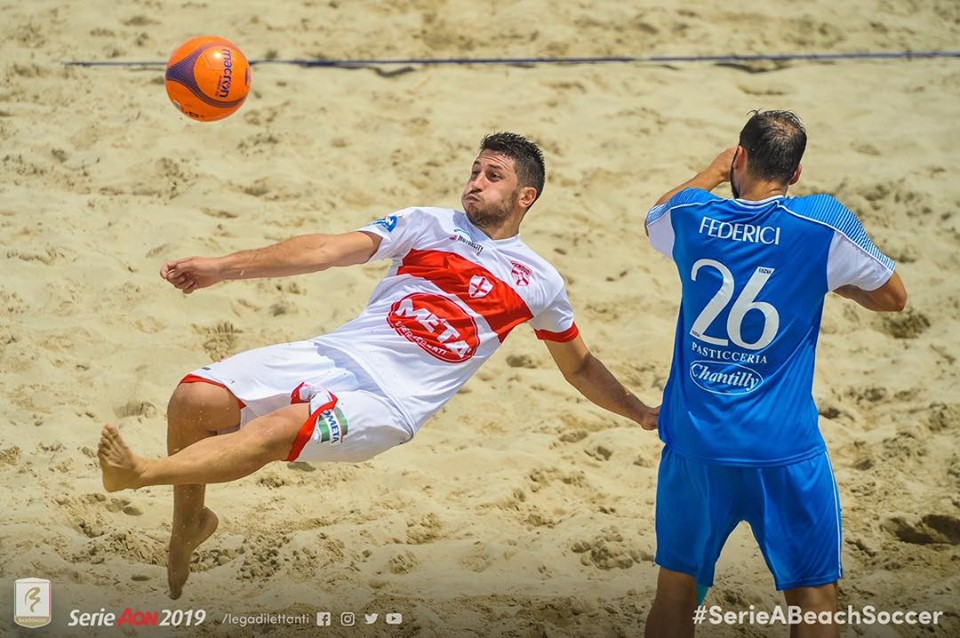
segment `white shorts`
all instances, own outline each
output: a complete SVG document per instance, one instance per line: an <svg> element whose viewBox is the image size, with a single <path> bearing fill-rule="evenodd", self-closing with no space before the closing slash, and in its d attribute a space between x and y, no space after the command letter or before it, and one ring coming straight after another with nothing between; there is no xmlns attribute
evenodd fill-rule
<svg viewBox="0 0 960 638"><path fill-rule="evenodd" d="M253 419L293 403L310 403L310 417L304 424L287 460L361 463L392 447L408 442L414 436L398 412L383 396L378 386L355 364L345 357L329 352L321 354L319 344L308 340L265 347L244 352L194 371L181 382L207 381L225 388L239 399L241 410L241 428Z"/></svg>

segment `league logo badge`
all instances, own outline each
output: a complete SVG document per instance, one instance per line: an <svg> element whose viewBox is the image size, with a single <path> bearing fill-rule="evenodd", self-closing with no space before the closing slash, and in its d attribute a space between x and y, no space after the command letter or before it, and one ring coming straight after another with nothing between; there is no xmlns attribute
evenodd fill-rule
<svg viewBox="0 0 960 638"><path fill-rule="evenodd" d="M15 580L15 609L14 622L23 627L32 629L41 627L50 623L52 619L51 612L51 581L44 579L28 578Z"/></svg>

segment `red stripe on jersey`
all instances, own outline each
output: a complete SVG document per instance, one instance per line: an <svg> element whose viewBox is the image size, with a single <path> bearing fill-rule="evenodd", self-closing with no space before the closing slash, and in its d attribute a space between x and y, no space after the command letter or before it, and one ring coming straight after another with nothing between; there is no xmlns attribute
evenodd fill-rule
<svg viewBox="0 0 960 638"><path fill-rule="evenodd" d="M545 340L562 343L571 341L579 335L579 330L575 323L566 330L562 332L555 332L544 330L535 330L536 336L541 340Z"/></svg>
<svg viewBox="0 0 960 638"><path fill-rule="evenodd" d="M430 281L446 293L454 295L475 312L483 317L502 343L513 328L531 319L533 315L524 301L511 286L480 265L454 253L442 251L426 251L413 249L405 256L398 273L419 277Z"/></svg>

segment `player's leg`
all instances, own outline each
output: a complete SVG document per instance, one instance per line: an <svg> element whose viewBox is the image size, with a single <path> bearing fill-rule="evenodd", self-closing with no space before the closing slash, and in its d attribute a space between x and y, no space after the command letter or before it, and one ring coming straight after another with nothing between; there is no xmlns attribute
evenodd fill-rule
<svg viewBox="0 0 960 638"><path fill-rule="evenodd" d="M110 492L159 485L201 485L234 481L249 475L272 461L313 460L341 462L361 462L410 439L413 435L401 425L397 415L383 398L366 391L343 392L343 401L320 386L312 386L303 381L287 399L295 402L253 419L234 432L202 437L165 458L150 459L134 454L115 426L107 425L102 431L99 452L105 489Z"/></svg>
<svg viewBox="0 0 960 638"><path fill-rule="evenodd" d="M745 489L751 492L756 509L748 513L748 519L766 562L774 577L777 589L783 591L787 604L798 606L804 612L836 612L836 583L842 575L841 555L842 529L839 495L829 459L825 452L817 457L782 467L757 468L754 472L759 480ZM839 637L839 626L831 622L792 625L790 635L794 638Z"/></svg>
<svg viewBox="0 0 960 638"><path fill-rule="evenodd" d="M656 596L646 622L645 633L646 638L654 638L662 636L675 636L679 638L691 638L696 634L693 619L697 603L697 586L696 579L690 575L660 567L658 576Z"/></svg>
<svg viewBox="0 0 960 638"><path fill-rule="evenodd" d="M167 442L168 454L172 455L203 439L213 436L218 432L240 426L240 403L235 396L219 384L212 384L195 377L189 382L182 382L173 393L167 407ZM205 484L189 484L173 486L174 498L173 519L168 554L168 581L171 598L178 599L189 574L189 565L193 551L215 532L219 521L216 514L204 506Z"/></svg>
<svg viewBox="0 0 960 638"><path fill-rule="evenodd" d="M290 391L308 370L315 367L316 349L311 343L300 342L293 344L283 344L246 351L194 371L185 378L173 393L168 408L168 453L172 455L206 438L238 428L243 422L290 404ZM193 551L215 531L218 523L216 515L204 506L205 486L201 484L174 485L174 508L168 564L168 578L171 596L177 598L189 574L189 564Z"/></svg>
<svg viewBox="0 0 960 638"><path fill-rule="evenodd" d="M645 634L648 638L663 636L691 637L695 634L694 613L698 604L698 583L707 587L712 586L715 564L724 543L739 520L736 510L737 469L703 464L684 457L664 447L659 467L656 508L657 563L660 567L656 595L646 623Z"/></svg>
<svg viewBox="0 0 960 638"><path fill-rule="evenodd" d="M799 607L806 612L812 611L817 613L826 612L833 614L837 608L837 584L835 582L819 586L794 588L783 591L787 605ZM840 638L839 625L834 623L820 623L816 624L807 624L791 625L790 638Z"/></svg>
<svg viewBox="0 0 960 638"><path fill-rule="evenodd" d="M109 492L158 485L187 485L230 482L249 475L270 462L287 458L303 424L310 415L309 404L292 404L255 419L236 432L202 439L165 458L149 459L134 454L113 425L106 425L103 430L100 445L100 455L104 484Z"/></svg>

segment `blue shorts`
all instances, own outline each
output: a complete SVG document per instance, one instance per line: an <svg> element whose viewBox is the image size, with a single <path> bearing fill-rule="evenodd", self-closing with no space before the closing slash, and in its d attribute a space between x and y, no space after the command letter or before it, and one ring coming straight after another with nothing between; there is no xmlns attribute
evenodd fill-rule
<svg viewBox="0 0 960 638"><path fill-rule="evenodd" d="M657 564L664 568L693 576L700 585L712 586L716 561L727 538L741 520L749 523L767 565L774 577L777 590L823 585L837 581L842 575L841 554L842 532L839 496L831 465L826 452L807 460L776 467L744 467L707 464L678 454L664 447L660 463L656 507Z"/></svg>

